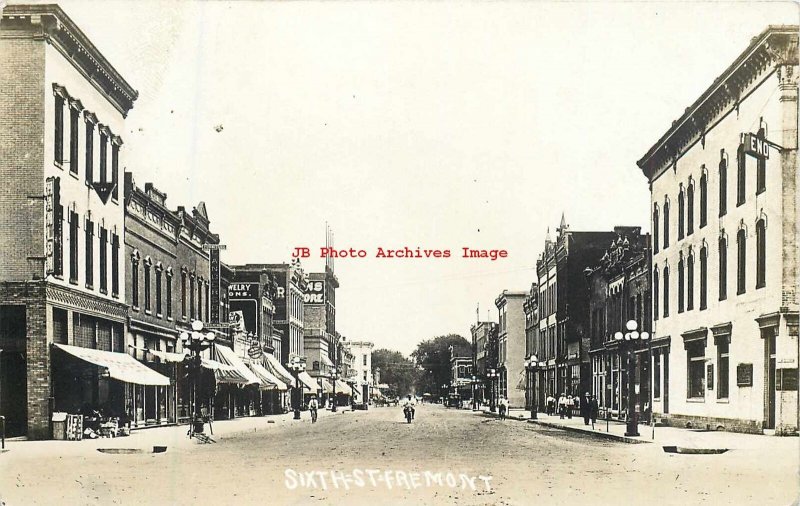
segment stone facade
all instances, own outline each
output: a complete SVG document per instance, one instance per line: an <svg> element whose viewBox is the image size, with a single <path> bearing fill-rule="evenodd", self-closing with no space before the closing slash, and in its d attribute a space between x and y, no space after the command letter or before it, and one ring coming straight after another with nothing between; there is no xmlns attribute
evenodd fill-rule
<svg viewBox="0 0 800 506"><path fill-rule="evenodd" d="M720 426L750 431L758 427L782 433L796 433L798 424L798 372L797 229L797 26L771 26L755 38L747 48L682 115L638 163L651 185L654 345L660 344L654 358L663 364L655 373L654 383L663 385L661 397L654 400L655 415L667 423ZM694 263L694 272L689 274L689 263Z"/></svg>
<svg viewBox="0 0 800 506"><path fill-rule="evenodd" d="M494 300L499 313L498 336L498 365L497 394L508 399L509 408L525 407L525 376L524 364L526 347L525 320L523 305L526 296L526 292L518 292L504 291Z"/></svg>

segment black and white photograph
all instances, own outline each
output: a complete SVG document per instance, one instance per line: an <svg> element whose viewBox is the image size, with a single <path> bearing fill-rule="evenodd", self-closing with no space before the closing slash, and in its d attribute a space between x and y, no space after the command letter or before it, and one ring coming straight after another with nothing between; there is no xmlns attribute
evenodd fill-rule
<svg viewBox="0 0 800 506"><path fill-rule="evenodd" d="M795 1L247 0L0 0L0 505L403 505L482 506L663 504L785 506L800 502L798 135L799 7Z"/></svg>

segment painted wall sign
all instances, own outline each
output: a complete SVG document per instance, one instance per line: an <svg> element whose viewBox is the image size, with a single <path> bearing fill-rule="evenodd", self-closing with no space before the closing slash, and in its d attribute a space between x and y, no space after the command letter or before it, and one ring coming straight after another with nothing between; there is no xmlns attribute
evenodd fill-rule
<svg viewBox="0 0 800 506"><path fill-rule="evenodd" d="M769 145L765 139L759 138L756 134L748 133L744 135L744 147L745 153L754 156L754 157L768 159L769 157Z"/></svg>
<svg viewBox="0 0 800 506"><path fill-rule="evenodd" d="M753 385L753 364L749 363L740 363L737 367L737 386L745 386L749 387Z"/></svg>
<svg viewBox="0 0 800 506"><path fill-rule="evenodd" d="M309 281L306 286L306 289L304 295L304 303L310 305L319 305L324 304L325 285L324 281Z"/></svg>

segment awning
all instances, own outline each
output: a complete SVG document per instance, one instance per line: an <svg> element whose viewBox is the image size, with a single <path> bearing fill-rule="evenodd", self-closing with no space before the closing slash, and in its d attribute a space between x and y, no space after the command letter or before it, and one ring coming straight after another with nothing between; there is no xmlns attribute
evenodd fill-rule
<svg viewBox="0 0 800 506"><path fill-rule="evenodd" d="M110 377L124 382L145 385L159 385L166 386L170 385L170 379L148 367L125 353L119 353L59 344L54 344L54 346L82 360L107 369Z"/></svg>
<svg viewBox="0 0 800 506"><path fill-rule="evenodd" d="M176 353L163 351L158 350L148 349L149 352L160 359L164 362L182 362L186 359L186 355L180 353Z"/></svg>
<svg viewBox="0 0 800 506"><path fill-rule="evenodd" d="M261 383L257 376L253 373L235 353L232 349L222 345L214 344L217 359L225 365L233 366L235 370L215 370L215 376L218 382L223 383L252 384L259 384Z"/></svg>
<svg viewBox="0 0 800 506"><path fill-rule="evenodd" d="M214 360L203 358L201 358L201 367L212 370L234 371L237 369L232 366L224 364Z"/></svg>
<svg viewBox="0 0 800 506"><path fill-rule="evenodd" d="M335 379L336 389L336 393L338 394L342 393L348 395L352 395L350 394L351 390L350 385L341 380L337 379L336 381Z"/></svg>
<svg viewBox="0 0 800 506"><path fill-rule="evenodd" d="M264 364L265 368L283 382L289 385L294 385L294 376L282 366L278 359L271 354L264 354L265 359Z"/></svg>
<svg viewBox="0 0 800 506"><path fill-rule="evenodd" d="M319 386L315 380L305 371L299 373L298 377L300 381L305 387L313 392L317 392L319 390Z"/></svg>
<svg viewBox="0 0 800 506"><path fill-rule="evenodd" d="M287 386L280 380L258 363L250 363L249 365L254 374L262 381L262 388L269 389L275 389L283 391L287 390Z"/></svg>
<svg viewBox="0 0 800 506"><path fill-rule="evenodd" d="M323 354L321 356L321 362L327 366L330 367L334 367L334 365L328 357L327 355Z"/></svg>
<svg viewBox="0 0 800 506"><path fill-rule="evenodd" d="M332 393L333 391L333 387L331 383L328 379L320 377L321 378L317 378L317 379L318 384L322 384L321 385L323 393Z"/></svg>

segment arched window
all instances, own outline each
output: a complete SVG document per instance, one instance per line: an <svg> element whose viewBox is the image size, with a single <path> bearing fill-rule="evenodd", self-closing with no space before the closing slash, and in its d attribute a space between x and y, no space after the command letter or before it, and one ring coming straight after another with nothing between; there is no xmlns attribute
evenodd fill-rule
<svg viewBox="0 0 800 506"><path fill-rule="evenodd" d="M658 204L654 202L653 213L653 254L658 253L659 249L659 213Z"/></svg>
<svg viewBox="0 0 800 506"><path fill-rule="evenodd" d="M744 149L744 145L740 143L737 153L737 207L745 203L746 197L746 155Z"/></svg>
<svg viewBox="0 0 800 506"><path fill-rule="evenodd" d="M687 294L686 295L686 307L687 311L693 310L694 306L694 256L692 251L690 251L687 258L686 275Z"/></svg>
<svg viewBox="0 0 800 506"><path fill-rule="evenodd" d="M707 308L707 248L704 244L700 250L700 310L703 310Z"/></svg>
<svg viewBox="0 0 800 506"><path fill-rule="evenodd" d="M759 157L757 160L757 184L756 193L757 195L765 191L765 187L766 157ZM757 135L758 139L766 139L765 129L763 127L758 130Z"/></svg>
<svg viewBox="0 0 800 506"><path fill-rule="evenodd" d="M669 245L669 201L665 196L665 200L663 210L663 248L666 249Z"/></svg>
<svg viewBox="0 0 800 506"><path fill-rule="evenodd" d="M682 313L684 310L684 290L685 286L684 279L684 260L681 254L678 264L678 313Z"/></svg>
<svg viewBox="0 0 800 506"><path fill-rule="evenodd" d="M719 165L719 216L721 217L725 215L727 211L727 162L723 150L722 154L722 158Z"/></svg>
<svg viewBox="0 0 800 506"><path fill-rule="evenodd" d="M684 239L684 231L685 209L685 193L682 184L681 184L678 196L678 240Z"/></svg>
<svg viewBox="0 0 800 506"><path fill-rule="evenodd" d="M653 319L658 320L660 315L659 308L659 299L660 295L659 288L659 271L657 267L653 270L653 286L652 290L653 304Z"/></svg>
<svg viewBox="0 0 800 506"><path fill-rule="evenodd" d="M663 315L665 318L669 316L669 267L665 266L663 270Z"/></svg>
<svg viewBox="0 0 800 506"><path fill-rule="evenodd" d="M134 309L138 311L139 301L139 274L138 270L140 258L138 251L135 251L131 256L131 281L132 285L131 290L131 304Z"/></svg>
<svg viewBox="0 0 800 506"><path fill-rule="evenodd" d="M707 173L704 167L700 180L700 222L699 227L702 228L706 226L707 222L707 188L708 180Z"/></svg>
<svg viewBox="0 0 800 506"><path fill-rule="evenodd" d="M694 182L691 180L687 188L686 201L686 212L687 220L686 224L687 230L686 232L687 236L693 234L694 226Z"/></svg>
<svg viewBox="0 0 800 506"><path fill-rule="evenodd" d="M741 294L746 292L746 232L744 228L740 228L737 234L737 294Z"/></svg>
<svg viewBox="0 0 800 506"><path fill-rule="evenodd" d="M724 236L720 236L718 243L719 271L719 300L725 300L727 297L727 242Z"/></svg>
<svg viewBox="0 0 800 506"><path fill-rule="evenodd" d="M766 243L765 230L766 226L765 219L762 218L757 221L756 226L756 236L757 258L756 272L757 276L756 283L756 289L761 288L765 286L766 249Z"/></svg>

